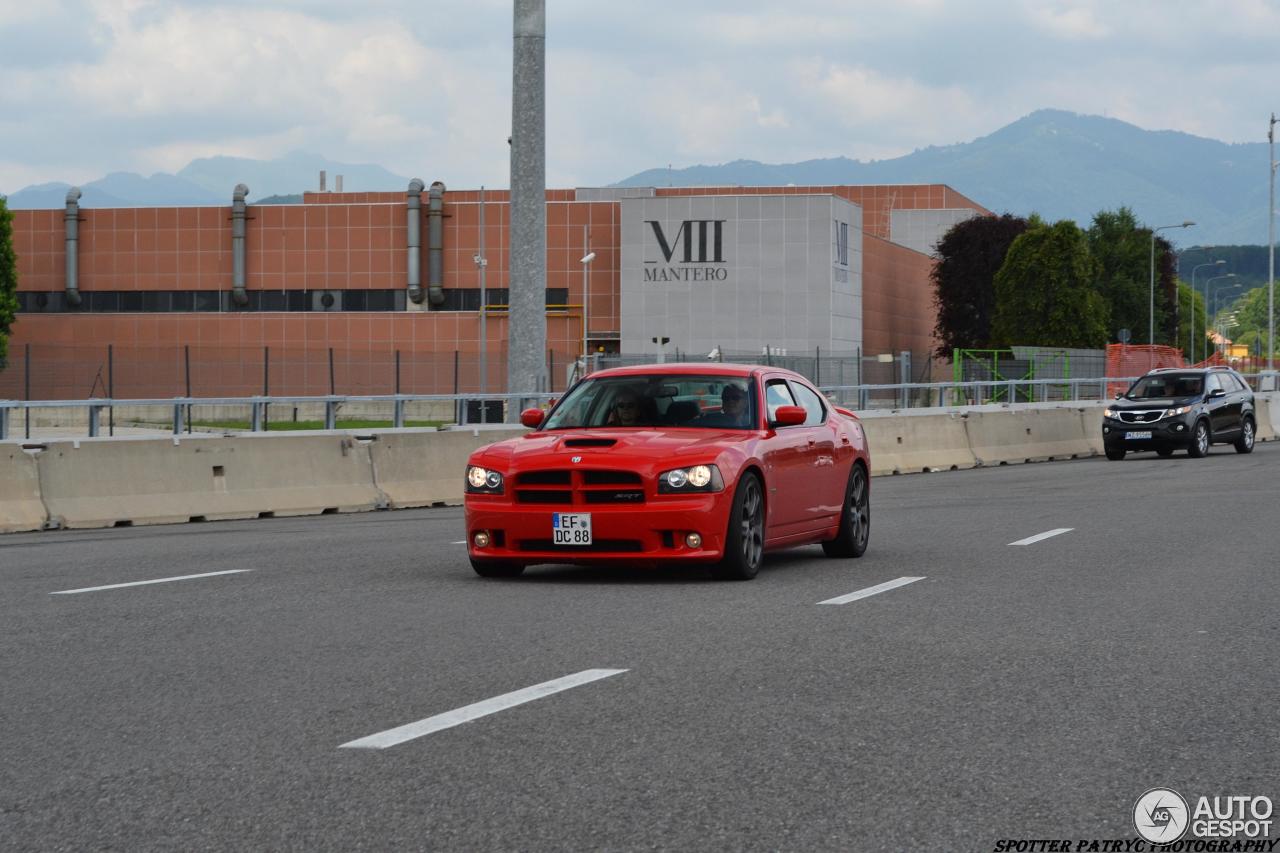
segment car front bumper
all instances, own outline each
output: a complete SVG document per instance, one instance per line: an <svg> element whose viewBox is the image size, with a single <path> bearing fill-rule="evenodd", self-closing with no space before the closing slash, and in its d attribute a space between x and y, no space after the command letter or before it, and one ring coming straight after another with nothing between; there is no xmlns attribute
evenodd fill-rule
<svg viewBox="0 0 1280 853"><path fill-rule="evenodd" d="M714 562L722 558L733 493L723 492L681 496L650 496L643 505L631 504L523 504L500 497L469 495L464 499L468 554L474 559L510 561L529 565L543 563L585 564L619 562ZM589 546L552 545L552 515L557 512L590 513L593 543ZM474 540L480 531L489 534L490 545L477 547ZM692 532L702 538L699 547L689 547L685 538Z"/></svg>
<svg viewBox="0 0 1280 853"><path fill-rule="evenodd" d="M1186 416L1176 416L1149 423L1127 423L1109 418L1104 418L1102 429L1104 445L1109 450L1146 451L1169 448L1187 447L1192 443L1194 432L1192 428L1194 420Z"/></svg>

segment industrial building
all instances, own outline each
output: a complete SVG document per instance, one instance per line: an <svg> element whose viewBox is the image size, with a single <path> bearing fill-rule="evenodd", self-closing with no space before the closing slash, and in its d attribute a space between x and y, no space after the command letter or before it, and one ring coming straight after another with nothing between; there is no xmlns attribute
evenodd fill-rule
<svg viewBox="0 0 1280 853"><path fill-rule="evenodd" d="M403 193L308 192L300 205L247 204L248 187L238 186L227 207L85 209L72 190L65 210L14 210L20 310L10 342L10 366L0 374L0 397L132 397L281 394L500 391L505 389L510 211L507 191L455 190L414 180ZM564 385L568 366L583 352L680 355L775 352L871 355L930 351L935 316L929 279L933 243L954 223L988 210L945 185L882 186L581 188L547 190L547 347L552 391ZM17 370L30 352L30 369Z"/></svg>

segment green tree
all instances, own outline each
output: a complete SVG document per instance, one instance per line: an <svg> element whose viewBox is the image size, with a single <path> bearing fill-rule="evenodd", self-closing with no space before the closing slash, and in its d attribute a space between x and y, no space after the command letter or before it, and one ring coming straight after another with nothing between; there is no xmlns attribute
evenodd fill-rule
<svg viewBox="0 0 1280 853"><path fill-rule="evenodd" d="M1140 229L1132 211L1125 206L1115 211L1101 211L1096 213L1087 234L1089 249L1097 264L1097 285L1099 291L1110 307L1111 337L1122 327L1131 330L1133 341L1145 341L1148 325L1150 262L1150 233Z"/></svg>
<svg viewBox="0 0 1280 853"><path fill-rule="evenodd" d="M1051 226L1033 219L1028 229L1013 242L995 279L996 305L992 324L993 346L1030 345L1091 348L1104 346L1108 339L1109 307L1096 286L1096 266L1085 235L1074 222L1063 220Z"/></svg>
<svg viewBox="0 0 1280 853"><path fill-rule="evenodd" d="M950 359L954 348L987 348L991 338L991 319L995 304L994 278L1004 261L1008 248L1029 226L1026 219L1008 214L973 217L951 227L937 245L938 260L931 273L937 317L935 335L939 342L937 356Z"/></svg>
<svg viewBox="0 0 1280 853"><path fill-rule="evenodd" d="M1253 289L1230 305L1223 308L1219 313L1231 310L1235 312L1235 319L1226 333L1236 343L1248 345L1251 351L1265 357L1267 353L1269 334L1267 311L1269 295L1267 286ZM1278 338L1280 338L1280 294L1277 293L1274 318ZM1277 341L1277 351L1280 352L1280 341Z"/></svg>
<svg viewBox="0 0 1280 853"><path fill-rule="evenodd" d="M8 338L18 309L17 294L18 279L16 254L13 247L12 232L12 213L8 210L5 197L0 195L0 368L6 362Z"/></svg>

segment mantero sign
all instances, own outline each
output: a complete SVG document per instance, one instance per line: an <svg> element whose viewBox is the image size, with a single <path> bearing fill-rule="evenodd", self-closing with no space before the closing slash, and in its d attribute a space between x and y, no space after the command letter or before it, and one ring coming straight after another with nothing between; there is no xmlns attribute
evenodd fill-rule
<svg viewBox="0 0 1280 853"><path fill-rule="evenodd" d="M683 220L672 234L659 220L644 220L651 230L656 248L663 260L644 260L643 278L644 282L680 282L725 281L729 277L723 249L723 225L728 220Z"/></svg>

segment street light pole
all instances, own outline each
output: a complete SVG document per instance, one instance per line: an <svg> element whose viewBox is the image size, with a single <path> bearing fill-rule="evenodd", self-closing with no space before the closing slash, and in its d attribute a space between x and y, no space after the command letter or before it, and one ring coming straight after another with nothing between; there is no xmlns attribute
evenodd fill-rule
<svg viewBox="0 0 1280 853"><path fill-rule="evenodd" d="M1206 311L1204 327L1204 335L1207 341L1207 335L1209 315L1209 309L1212 304L1212 286L1213 282L1221 279L1232 279L1236 278L1236 274L1231 273L1210 278L1206 283L1206 289L1205 293L1206 299ZM1208 349L1208 345L1206 342L1206 360L1209 356Z"/></svg>
<svg viewBox="0 0 1280 853"><path fill-rule="evenodd" d="M1157 231L1178 228L1184 228L1194 226L1195 222L1188 220L1180 224L1172 225L1158 226L1152 229L1151 236L1150 267L1149 310L1149 330L1148 343L1149 347L1154 347L1154 293L1155 271L1155 244ZM1149 348L1149 369L1154 365L1154 351Z"/></svg>
<svg viewBox="0 0 1280 853"><path fill-rule="evenodd" d="M1195 277L1198 269L1208 266L1213 267L1225 265L1226 261L1222 259L1197 265L1193 269L1192 273L1191 304L1189 324L1190 352L1190 362L1195 365L1195 345L1194 332L1195 328L1194 319L1194 295L1196 295Z"/></svg>
<svg viewBox="0 0 1280 853"><path fill-rule="evenodd" d="M1234 283L1230 285L1220 288L1216 295L1214 304L1215 308L1215 324L1220 341L1225 341L1225 330L1226 328L1221 319L1216 316L1221 309L1221 304L1216 300L1224 294L1242 286L1238 283Z"/></svg>
<svg viewBox="0 0 1280 853"><path fill-rule="evenodd" d="M1278 164L1274 154L1274 129L1277 122L1276 115L1271 113L1268 135L1269 147L1269 187L1268 246L1269 250L1268 301L1268 369L1274 369L1274 346L1275 324L1274 287L1275 281L1274 264L1275 244L1274 229L1275 207L1275 177Z"/></svg>
<svg viewBox="0 0 1280 853"><path fill-rule="evenodd" d="M584 257L580 259L583 271L582 299L583 325L582 352L582 376L586 376L589 371L589 350L588 333L589 311L589 270L591 262L595 259L596 253L589 250L589 235L587 226L583 226Z"/></svg>
<svg viewBox="0 0 1280 853"><path fill-rule="evenodd" d="M487 259L485 255L485 189L481 185L479 200L479 227L478 250L473 259L478 268L479 276L479 375L479 391L482 395L487 389L487 308L486 277ZM482 412L487 408L486 403L481 402Z"/></svg>

